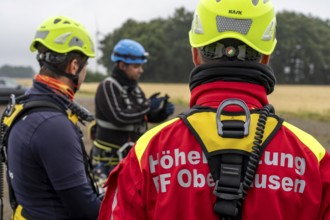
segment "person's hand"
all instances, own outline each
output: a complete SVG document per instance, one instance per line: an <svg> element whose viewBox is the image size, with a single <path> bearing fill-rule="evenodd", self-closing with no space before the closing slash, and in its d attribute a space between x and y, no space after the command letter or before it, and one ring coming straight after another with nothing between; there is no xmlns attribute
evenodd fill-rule
<svg viewBox="0 0 330 220"><path fill-rule="evenodd" d="M169 116L173 114L175 109L175 105L173 103L169 102L167 102L164 107L164 110L167 116Z"/></svg>
<svg viewBox="0 0 330 220"><path fill-rule="evenodd" d="M159 98L157 97L161 94L160 93L156 93L152 95L151 95L149 99L149 103L150 111L154 111L160 108L161 103L164 101L164 97L159 97Z"/></svg>
<svg viewBox="0 0 330 220"><path fill-rule="evenodd" d="M169 97L170 98L166 93L164 97L157 98L157 95L158 97L159 93L157 93L150 97L150 107L153 106L157 106L157 108L153 109L150 110L148 114L148 121L152 123L158 123L162 122L168 118L168 117L174 113L175 107L173 103L171 102L169 102Z"/></svg>

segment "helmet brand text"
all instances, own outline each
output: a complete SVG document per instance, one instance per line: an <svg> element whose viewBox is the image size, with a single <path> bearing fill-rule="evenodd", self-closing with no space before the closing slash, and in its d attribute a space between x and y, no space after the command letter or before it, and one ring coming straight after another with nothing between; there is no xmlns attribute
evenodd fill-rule
<svg viewBox="0 0 330 220"><path fill-rule="evenodd" d="M229 10L228 13L231 14L241 15L244 13L242 11L238 10Z"/></svg>

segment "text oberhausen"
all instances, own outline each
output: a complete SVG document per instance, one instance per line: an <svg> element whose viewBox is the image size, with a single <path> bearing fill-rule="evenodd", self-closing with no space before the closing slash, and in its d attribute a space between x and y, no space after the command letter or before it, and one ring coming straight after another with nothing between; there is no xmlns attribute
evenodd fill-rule
<svg viewBox="0 0 330 220"><path fill-rule="evenodd" d="M180 169L177 174L176 178L172 178L171 173L163 173L153 177L153 181L158 192L165 193L167 192L167 188L171 183L171 181L176 180L181 187L185 188L194 187L199 188L207 186L214 187L215 183L210 172L206 175L198 173L198 169L188 170L190 169L179 168L179 166L189 164L197 167L200 164L207 164L207 160L204 154L198 151L182 152L177 148L170 151L171 150L162 151L162 154L158 153L154 156L150 154L149 159L149 163L150 173L152 174L156 173L157 168L161 168L165 170L169 170L176 167ZM277 175L271 175L256 173L252 187L276 190L282 189L284 191L288 192L303 193L306 186L306 181L302 178L281 177ZM264 151L264 157L259 161L259 165L263 164L267 166L276 166L286 168L294 169L295 173L300 176L303 177L306 167L306 162L304 158L287 153L283 153Z"/></svg>

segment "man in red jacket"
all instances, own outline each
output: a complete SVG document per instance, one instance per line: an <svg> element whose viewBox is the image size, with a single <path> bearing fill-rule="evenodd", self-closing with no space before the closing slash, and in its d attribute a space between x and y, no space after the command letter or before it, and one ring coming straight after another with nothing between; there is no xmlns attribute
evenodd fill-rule
<svg viewBox="0 0 330 220"><path fill-rule="evenodd" d="M190 76L191 99L190 103L191 109L177 117L150 130L140 138L125 160L120 163L110 175L107 184L108 188L100 210L99 219L149 219L230 220L242 219L247 220L297 219L301 220L320 219L330 219L330 154L312 136L295 127L276 115L274 109L268 102L267 95L272 93L275 83L275 77L271 68L267 65L276 45L275 33L276 23L274 8L270 0L221 0L217 1L201 0L197 6L189 35L192 48L192 56L195 67Z"/></svg>

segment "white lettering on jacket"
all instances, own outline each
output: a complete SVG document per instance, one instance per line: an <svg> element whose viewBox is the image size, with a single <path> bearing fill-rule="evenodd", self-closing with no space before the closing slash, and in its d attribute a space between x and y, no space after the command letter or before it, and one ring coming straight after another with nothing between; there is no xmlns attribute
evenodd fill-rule
<svg viewBox="0 0 330 220"><path fill-rule="evenodd" d="M171 181L176 181L180 187L187 188L192 187L196 188L209 187L214 187L215 183L210 172L209 174L199 173L197 167L201 164L208 164L207 160L204 154L198 151L192 151L186 152L182 151L178 148L174 148L176 149L163 151L149 156L149 165L150 173L156 175L152 178L157 192L166 193L168 188L171 184ZM272 166L278 167L278 169L293 169L298 176L292 177L281 177L277 175L272 175L257 173L251 187L266 189L277 190L282 190L286 192L303 193L306 187L306 182L303 177L306 171L306 161L304 158L292 155L292 154L280 152L273 152L265 151L264 154L263 159L259 161L259 165ZM187 169L187 167L193 167L196 166L196 169ZM171 170L177 170L172 173ZM172 177L174 172L176 176Z"/></svg>

